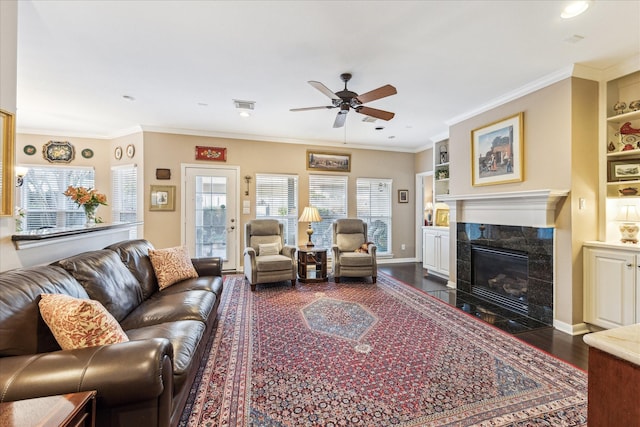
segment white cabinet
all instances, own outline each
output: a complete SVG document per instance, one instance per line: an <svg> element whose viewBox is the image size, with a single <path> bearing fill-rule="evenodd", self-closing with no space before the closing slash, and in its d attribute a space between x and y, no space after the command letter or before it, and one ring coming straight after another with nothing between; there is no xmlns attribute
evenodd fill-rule
<svg viewBox="0 0 640 427"><path fill-rule="evenodd" d="M423 227L423 268L427 269L430 273L443 278L448 278L449 274L449 232L448 228L434 227Z"/></svg>
<svg viewBox="0 0 640 427"><path fill-rule="evenodd" d="M640 322L640 252L637 247L633 250L626 249L622 246L618 248L613 245L609 247L605 244L597 244L593 246L584 246L584 322L608 329L632 324Z"/></svg>

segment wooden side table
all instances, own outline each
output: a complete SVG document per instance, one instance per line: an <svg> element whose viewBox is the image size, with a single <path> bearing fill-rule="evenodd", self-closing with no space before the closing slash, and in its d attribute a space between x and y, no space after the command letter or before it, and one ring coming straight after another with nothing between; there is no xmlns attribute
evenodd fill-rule
<svg viewBox="0 0 640 427"><path fill-rule="evenodd" d="M41 426L46 427L71 426L76 427L95 427L95 416L96 408L95 391L87 391L85 392L71 393L63 395L51 396L0 403L0 426L7 427Z"/></svg>
<svg viewBox="0 0 640 427"><path fill-rule="evenodd" d="M327 269L327 249L323 248L304 246L299 246L297 251L298 257L298 280L303 283L314 282L324 282L328 280Z"/></svg>

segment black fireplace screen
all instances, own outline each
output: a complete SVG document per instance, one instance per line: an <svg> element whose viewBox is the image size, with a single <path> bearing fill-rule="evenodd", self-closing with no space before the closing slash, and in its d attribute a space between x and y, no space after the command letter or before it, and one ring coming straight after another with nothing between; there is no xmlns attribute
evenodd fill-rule
<svg viewBox="0 0 640 427"><path fill-rule="evenodd" d="M516 251L492 248L476 245L471 245L471 268L472 274L471 289L472 293L506 308L526 314L528 309L527 295L528 281L528 257L526 253Z"/></svg>

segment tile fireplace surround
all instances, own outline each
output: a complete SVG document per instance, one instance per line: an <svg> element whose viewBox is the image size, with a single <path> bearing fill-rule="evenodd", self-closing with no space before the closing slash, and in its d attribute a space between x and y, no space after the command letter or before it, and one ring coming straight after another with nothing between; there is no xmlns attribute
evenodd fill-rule
<svg viewBox="0 0 640 427"><path fill-rule="evenodd" d="M545 324L554 325L554 280L556 267L554 258L555 242L555 225L556 205L570 194L568 190L550 190L546 189L518 192L488 193L477 193L465 195L449 195L442 199L450 206L450 214L456 233L456 288L464 292L471 293L471 243L478 244L486 247L527 252L529 273L528 292L528 316Z"/></svg>
<svg viewBox="0 0 640 427"><path fill-rule="evenodd" d="M553 228L545 228L469 223L457 223L457 289L468 293L472 292L471 244L492 248L513 250L527 253L528 257L528 316L548 325L553 325L553 277L554 259L553 252L554 244L553 240L554 234Z"/></svg>

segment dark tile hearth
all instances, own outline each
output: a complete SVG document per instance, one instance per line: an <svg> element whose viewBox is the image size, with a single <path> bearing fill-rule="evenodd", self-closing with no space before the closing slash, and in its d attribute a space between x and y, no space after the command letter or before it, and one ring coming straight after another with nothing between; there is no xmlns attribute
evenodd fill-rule
<svg viewBox="0 0 640 427"><path fill-rule="evenodd" d="M510 334L517 334L543 328L550 328L551 326L532 318L506 309L476 296L463 291L452 289L436 290L426 292L441 300L462 310Z"/></svg>

